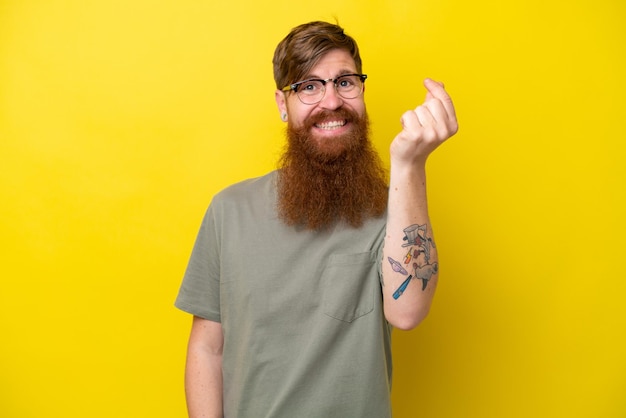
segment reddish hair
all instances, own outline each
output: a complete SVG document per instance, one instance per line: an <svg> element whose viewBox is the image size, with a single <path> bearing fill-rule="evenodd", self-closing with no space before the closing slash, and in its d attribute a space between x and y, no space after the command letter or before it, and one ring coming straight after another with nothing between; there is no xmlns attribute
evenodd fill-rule
<svg viewBox="0 0 626 418"><path fill-rule="evenodd" d="M278 45L275 51L273 59L274 79L279 90L291 84L302 80L324 55L330 51L336 49L346 50L353 58L358 72L362 73L362 64L357 43L353 38L344 33L344 29L337 25L320 21L315 21L295 27Z"/></svg>

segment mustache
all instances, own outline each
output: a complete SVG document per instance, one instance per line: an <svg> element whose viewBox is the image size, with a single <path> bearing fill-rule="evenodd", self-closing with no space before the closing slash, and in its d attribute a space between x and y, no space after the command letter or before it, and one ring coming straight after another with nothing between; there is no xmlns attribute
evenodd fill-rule
<svg viewBox="0 0 626 418"><path fill-rule="evenodd" d="M359 116L354 112L348 109L344 108L340 108L335 110L327 110L325 109L313 115L311 115L305 120L305 124L306 128L310 128L319 123L329 120L341 119L350 122L358 120Z"/></svg>

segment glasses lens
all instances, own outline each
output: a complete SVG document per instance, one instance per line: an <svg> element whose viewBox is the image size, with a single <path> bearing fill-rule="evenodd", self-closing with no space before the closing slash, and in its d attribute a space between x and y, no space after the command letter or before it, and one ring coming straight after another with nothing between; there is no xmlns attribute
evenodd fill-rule
<svg viewBox="0 0 626 418"><path fill-rule="evenodd" d="M363 83L361 79L358 75L346 75L337 78L336 84L336 88L339 95L344 98L349 99L355 98L359 96L362 91Z"/></svg>
<svg viewBox="0 0 626 418"><path fill-rule="evenodd" d="M297 93L301 101L306 104L314 104L320 101L324 94L324 85L321 81L317 80L303 81L298 87Z"/></svg>

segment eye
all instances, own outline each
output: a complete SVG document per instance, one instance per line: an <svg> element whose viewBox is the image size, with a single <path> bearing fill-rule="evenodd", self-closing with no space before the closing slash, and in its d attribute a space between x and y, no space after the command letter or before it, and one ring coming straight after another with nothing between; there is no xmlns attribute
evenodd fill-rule
<svg viewBox="0 0 626 418"><path fill-rule="evenodd" d="M346 76L338 79L337 82L338 87L342 89L349 89L353 88L357 84L355 76Z"/></svg>
<svg viewBox="0 0 626 418"><path fill-rule="evenodd" d="M301 83L298 90L303 93L308 94L314 94L318 92L322 87L322 85L319 81L315 80L311 80L309 81L305 81Z"/></svg>

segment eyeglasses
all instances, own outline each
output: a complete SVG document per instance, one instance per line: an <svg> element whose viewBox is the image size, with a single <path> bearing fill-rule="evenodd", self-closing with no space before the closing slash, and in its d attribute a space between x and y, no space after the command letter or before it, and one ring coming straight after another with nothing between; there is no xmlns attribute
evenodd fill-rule
<svg viewBox="0 0 626 418"><path fill-rule="evenodd" d="M310 105L318 103L322 100L325 94L325 87L328 82L332 82L338 95L345 99L352 99L357 97L362 94L363 90L364 82L367 78L367 74L345 74L332 79L310 79L294 83L283 88L282 91L294 91L297 95L300 101L305 104Z"/></svg>

